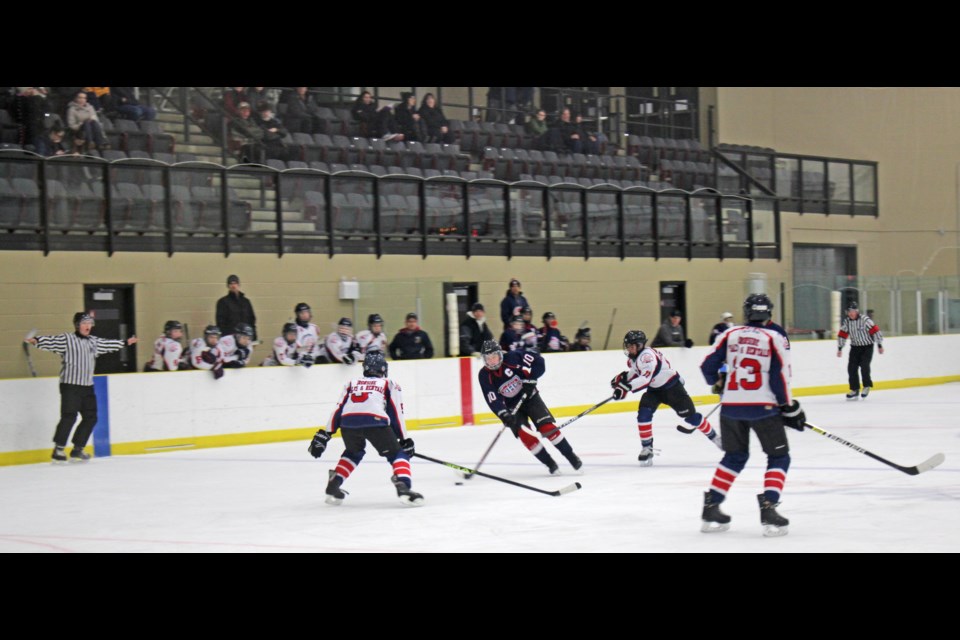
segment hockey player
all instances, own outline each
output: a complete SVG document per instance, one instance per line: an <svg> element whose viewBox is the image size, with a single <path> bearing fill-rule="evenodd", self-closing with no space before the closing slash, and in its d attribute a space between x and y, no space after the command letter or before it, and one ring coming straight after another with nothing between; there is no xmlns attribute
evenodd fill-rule
<svg viewBox="0 0 960 640"><path fill-rule="evenodd" d="M312 318L312 310L308 304L301 302L296 305L294 309L297 332L297 363L309 368L318 359L323 348L317 325L311 322Z"/></svg>
<svg viewBox="0 0 960 640"><path fill-rule="evenodd" d="M322 354L319 361L326 363L332 363L353 364L356 360L359 348L353 336L352 327L352 321L348 318L344 317L339 320L336 331L329 334L324 341Z"/></svg>
<svg viewBox="0 0 960 640"><path fill-rule="evenodd" d="M537 391L536 384L545 371L545 362L537 352L519 350L511 351L505 354L498 343L488 340L483 344L481 354L484 366L477 375L488 406L538 460L547 466L550 474L558 474L558 465L546 450L537 433L546 438L561 452L575 470L581 469L582 462L575 454L570 444L556 427L554 418ZM528 418L532 420L535 431L528 426ZM525 392L526 400L520 400Z"/></svg>
<svg viewBox="0 0 960 640"><path fill-rule="evenodd" d="M500 346L505 351L525 350L529 348L536 349L536 332L524 333L525 326L522 317L518 315L512 318L509 324L500 337Z"/></svg>
<svg viewBox="0 0 960 640"><path fill-rule="evenodd" d="M273 341L273 347L271 355L262 362L261 366L292 366L300 364L297 351L298 347L297 337L298 335L298 326L294 323L285 323L282 329L282 335ZM303 363L306 367L314 363L311 358L309 364Z"/></svg>
<svg viewBox="0 0 960 640"><path fill-rule="evenodd" d="M179 321L171 320L164 323L164 334L155 341L152 359L147 362L144 368L144 372L165 371L174 371L188 368L188 364L180 361L183 353L183 347L179 341L183 336L183 325Z"/></svg>
<svg viewBox="0 0 960 640"><path fill-rule="evenodd" d="M561 334L558 328L558 324L555 313L550 312L545 312L542 318L543 325L538 331L538 343L541 352L562 352L569 350L569 342L567 338Z"/></svg>
<svg viewBox="0 0 960 640"><path fill-rule="evenodd" d="M205 328L203 338L197 338L192 341L190 347L190 363L195 369L212 370L216 380L223 376L223 359L222 354L218 346L221 335L221 331L217 325L209 325Z"/></svg>
<svg viewBox="0 0 960 640"><path fill-rule="evenodd" d="M591 343L590 327L588 327L578 329L578 330L575 336L575 341L570 347L570 351L588 351L592 350Z"/></svg>
<svg viewBox="0 0 960 640"><path fill-rule="evenodd" d="M874 344L877 344L879 354L885 353L882 344L883 338L879 328L869 316L860 314L857 302L852 301L847 305L846 316L842 322L838 337L838 345L837 358L841 357L843 347L849 336L851 344L848 363L848 378L850 391L846 395L847 400L855 400L859 394L863 398L867 398L873 385L870 366L872 361ZM860 389L860 375L862 371L863 389L861 393Z"/></svg>
<svg viewBox="0 0 960 640"><path fill-rule="evenodd" d="M627 358L628 369L614 377L611 382L614 399L619 400L632 392L646 390L639 402L637 420L642 449L638 457L641 466L652 466L654 456L652 423L654 414L661 403L669 405L686 422L701 432L719 447L721 443L717 433L710 424L696 409L685 388L683 379L659 350L646 347L647 337L643 331L631 330L626 333L623 342L623 351Z"/></svg>
<svg viewBox="0 0 960 640"><path fill-rule="evenodd" d="M355 340L359 347L360 353L363 355L371 351L380 351L386 355L387 351L387 339L383 332L384 324L383 318L378 314L375 313L368 316L368 329L357 333Z"/></svg>
<svg viewBox="0 0 960 640"><path fill-rule="evenodd" d="M341 486L363 460L367 440L393 467L391 480L402 503L407 506L421 506L424 496L412 490L410 459L415 450L413 440L407 437L400 385L387 378L388 365L381 351L369 351L363 359L363 376L347 383L328 423L329 433L323 427L316 433L308 450L316 458L320 457L332 435L341 428L345 450L334 469L329 471L329 479L326 489L326 503L340 505L347 494Z"/></svg>
<svg viewBox="0 0 960 640"><path fill-rule="evenodd" d="M791 363L789 347L785 338L765 325L771 316L773 304L766 294L750 294L743 305L745 325L732 328L721 335L700 366L708 385L717 382L720 366L726 362L729 369L722 398L720 418L724 455L716 470L709 490L704 495L701 530L705 532L728 530L731 518L719 509L734 481L748 460L750 431L754 431L767 458L763 492L757 496L765 536L786 535L789 521L776 512L790 462L789 448L784 426L803 431L806 417L798 402L792 398L790 389Z"/></svg>
<svg viewBox="0 0 960 640"><path fill-rule="evenodd" d="M721 334L728 329L734 327L733 314L729 312L724 312L722 315L721 322L714 325L711 331L708 341L708 345L712 345Z"/></svg>
<svg viewBox="0 0 960 640"><path fill-rule="evenodd" d="M224 336L219 340L218 347L222 355L224 368L243 368L249 363L252 351L253 327L246 323L239 323L235 328L233 334Z"/></svg>

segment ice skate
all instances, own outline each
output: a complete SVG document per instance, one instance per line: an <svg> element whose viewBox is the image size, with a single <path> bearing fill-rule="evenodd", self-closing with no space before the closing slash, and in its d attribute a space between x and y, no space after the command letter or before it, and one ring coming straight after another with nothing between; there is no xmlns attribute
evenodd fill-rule
<svg viewBox="0 0 960 640"><path fill-rule="evenodd" d="M719 503L713 503L710 491L704 493L704 504L702 514L701 532L708 533L728 531L731 518L727 515L720 511Z"/></svg>
<svg viewBox="0 0 960 640"><path fill-rule="evenodd" d="M90 454L85 453L82 448L74 447L70 454L69 458L70 462L88 462L91 458Z"/></svg>
<svg viewBox="0 0 960 640"><path fill-rule="evenodd" d="M583 464L580 458L574 454L571 453L567 458L569 462L575 471L579 471Z"/></svg>
<svg viewBox="0 0 960 640"><path fill-rule="evenodd" d="M758 494L757 497L760 508L761 522L763 529L763 535L766 537L777 537L787 535L788 531L789 520L783 517L777 512L775 508L780 503L770 503L764 496L764 494Z"/></svg>
<svg viewBox="0 0 960 640"><path fill-rule="evenodd" d="M864 387L861 392L860 396L865 399L866 398L867 398L870 393L871 389L871 387Z"/></svg>
<svg viewBox="0 0 960 640"><path fill-rule="evenodd" d="M395 475L391 477L391 481L394 485L396 487L398 496L403 505L413 507L421 506L425 500L422 495L414 491Z"/></svg>
<svg viewBox="0 0 960 640"><path fill-rule="evenodd" d="M653 463L654 449L650 446L644 446L639 454L638 459L640 466L651 466Z"/></svg>
<svg viewBox="0 0 960 640"><path fill-rule="evenodd" d="M547 465L549 475L562 475L557 464L554 460L550 459Z"/></svg>
<svg viewBox="0 0 960 640"><path fill-rule="evenodd" d="M325 492L327 496L325 500L326 503L332 505L340 505L348 493L340 488L344 479L337 475L335 470L329 470L329 481Z"/></svg>
<svg viewBox="0 0 960 640"><path fill-rule="evenodd" d="M51 459L53 464L62 464L67 462L67 457L65 453L65 448L63 447L56 446L52 452Z"/></svg>
<svg viewBox="0 0 960 640"><path fill-rule="evenodd" d="M845 398L849 401L850 400L856 400L859 394L857 390L851 390L850 392L846 394Z"/></svg>

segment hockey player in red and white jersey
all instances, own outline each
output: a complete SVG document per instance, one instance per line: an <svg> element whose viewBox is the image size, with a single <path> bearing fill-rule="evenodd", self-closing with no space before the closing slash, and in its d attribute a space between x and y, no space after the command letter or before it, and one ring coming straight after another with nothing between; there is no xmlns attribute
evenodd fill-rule
<svg viewBox="0 0 960 640"><path fill-rule="evenodd" d="M254 334L252 326L246 323L240 323L235 327L234 334L223 336L218 343L225 368L241 368L247 366L250 360L252 352L251 342Z"/></svg>
<svg viewBox="0 0 960 640"><path fill-rule="evenodd" d="M152 359L147 362L144 368L144 372L163 371L174 371L188 367L187 363L181 363L183 348L179 340L183 337L183 326L179 321L171 320L164 323L164 334L155 341Z"/></svg>
<svg viewBox="0 0 960 640"><path fill-rule="evenodd" d="M296 319L295 323L297 331L297 363L309 368L318 358L323 348L317 325L311 322L312 318L312 310L308 304L301 302L296 305L294 310Z"/></svg>
<svg viewBox="0 0 960 640"><path fill-rule="evenodd" d="M349 318L344 317L339 320L336 331L328 334L324 341L319 361L329 363L353 364L357 358L357 353L360 349L353 336L352 328L353 324Z"/></svg>
<svg viewBox="0 0 960 640"><path fill-rule="evenodd" d="M209 325L204 329L204 338L197 338L192 341L190 347L190 365L196 369L212 370L216 379L223 376L223 358L222 353L218 345L222 334L217 325Z"/></svg>
<svg viewBox="0 0 960 640"><path fill-rule="evenodd" d="M717 433L710 424L696 409L684 386L684 380L660 351L646 346L647 338L643 331L631 330L626 333L623 342L623 350L627 358L628 370L620 373L611 382L614 398L618 400L624 398L629 393L646 390L639 402L637 420L642 449L638 457L641 466L651 466L653 462L653 416L661 402L669 406L690 425L700 431L719 447L721 443Z"/></svg>
<svg viewBox="0 0 960 640"><path fill-rule="evenodd" d="M282 329L282 335L273 341L271 354L262 362L261 366L293 366L299 364L298 357L298 348L297 335L298 329L296 323L285 323Z"/></svg>
<svg viewBox="0 0 960 640"><path fill-rule="evenodd" d="M330 470L326 492L328 504L339 505L347 494L341 487L343 483L359 465L366 453L365 446L367 441L391 464L393 472L391 480L402 503L407 506L421 506L424 497L412 490L410 459L414 452L414 441L407 436L403 412L403 404L400 386L387 378L388 365L382 352L370 351L363 359L363 376L347 383L328 423L329 432L322 428L315 434L308 450L316 459L321 456L332 434L341 429L345 449L334 470Z"/></svg>
<svg viewBox="0 0 960 640"><path fill-rule="evenodd" d="M358 332L355 338L361 354L364 355L371 351L380 351L386 355L387 353L387 339L383 332L384 324L383 318L377 313L368 315L368 330Z"/></svg>
<svg viewBox="0 0 960 640"><path fill-rule="evenodd" d="M765 536L786 535L789 521L776 512L790 462L785 426L803 431L806 417L798 402L792 398L790 388L792 372L789 344L784 336L766 324L772 316L773 304L766 294L752 294L746 298L743 306L746 325L731 328L720 335L700 367L708 385L717 382L721 366L725 363L729 370L725 378L720 418L724 455L716 470L709 490L704 495L701 530L705 532L726 531L732 518L720 511L719 506L748 460L750 431L754 431L767 459L763 493L757 496Z"/></svg>

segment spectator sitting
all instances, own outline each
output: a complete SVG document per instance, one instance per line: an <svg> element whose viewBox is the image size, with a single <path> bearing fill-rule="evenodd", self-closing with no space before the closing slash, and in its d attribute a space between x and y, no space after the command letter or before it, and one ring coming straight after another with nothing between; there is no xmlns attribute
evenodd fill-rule
<svg viewBox="0 0 960 640"><path fill-rule="evenodd" d="M351 107L351 113L354 119L359 122L360 135L366 137L376 137L378 121L378 109L372 95L369 91L364 91Z"/></svg>
<svg viewBox="0 0 960 640"><path fill-rule="evenodd" d="M558 328L558 322L555 315L551 312L546 312L542 318L543 326L539 330L539 344L541 352L563 352L569 350L569 342L567 338L561 334Z"/></svg>
<svg viewBox="0 0 960 640"><path fill-rule="evenodd" d="M559 140L560 144L554 146L558 146L560 151L568 151L572 153L582 153L583 147L579 129L575 122L571 122L571 113L569 108L564 108L561 113L560 120L557 124L556 129L559 135Z"/></svg>
<svg viewBox="0 0 960 640"><path fill-rule="evenodd" d="M501 302L501 319L505 328L513 316L521 314L523 308L530 306L527 300L520 289L521 285L520 281L516 279L512 279L509 284L509 288L506 293L505 297Z"/></svg>
<svg viewBox="0 0 960 640"><path fill-rule="evenodd" d="M258 113L254 119L264 132L263 139L267 158L285 160L287 156L287 149L283 139L288 136L288 132L279 119L273 114L271 105L267 102L263 101L257 105Z"/></svg>
<svg viewBox="0 0 960 640"><path fill-rule="evenodd" d="M423 136L420 135L421 119L416 106L416 96L411 92L401 92L401 102L397 104L394 110L394 115L399 132L403 134L405 141L419 141Z"/></svg>
<svg viewBox="0 0 960 640"><path fill-rule="evenodd" d="M482 344L487 340L493 340L493 335L486 323L484 306L477 301L471 306L471 310L466 313L466 317L461 321L460 330L460 357L480 355Z"/></svg>
<svg viewBox="0 0 960 640"><path fill-rule="evenodd" d="M549 128L546 119L546 111L540 108L536 113L535 117L526 123L526 130L534 139L534 149L544 149L546 138Z"/></svg>
<svg viewBox="0 0 960 640"><path fill-rule="evenodd" d="M423 359L433 358L434 352L433 347L428 334L419 327L417 314L412 312L407 314L404 327L396 335L388 347L392 358L396 360Z"/></svg>
<svg viewBox="0 0 960 640"><path fill-rule="evenodd" d="M396 142L403 141L405 137L397 123L391 107L387 105L380 109L377 115L377 120L373 130L373 137L378 137L385 141L392 141Z"/></svg>
<svg viewBox="0 0 960 640"><path fill-rule="evenodd" d="M64 133L63 127L55 126L47 131L45 135L38 137L35 143L35 152L43 157L47 157L63 155L67 153L67 149L63 143Z"/></svg>
<svg viewBox="0 0 960 640"><path fill-rule="evenodd" d="M318 106L313 97L307 93L307 87L296 87L294 92L289 94L286 102L287 108L285 119L290 131L310 134L323 132L323 124L318 115Z"/></svg>
<svg viewBox="0 0 960 640"><path fill-rule="evenodd" d="M453 138L449 131L449 122L444 115L441 108L432 93L427 93L422 101L419 113L425 129L425 142L443 143L448 144L453 143Z"/></svg>
<svg viewBox="0 0 960 640"><path fill-rule="evenodd" d="M575 336L575 341L570 347L570 352L581 351L588 351L592 350L591 343L590 327L587 327L578 329L578 330Z"/></svg>
<svg viewBox="0 0 960 640"><path fill-rule="evenodd" d="M238 148L243 163L265 163L263 139L266 132L251 116L251 108L249 103L241 102L238 106L238 116L231 121L231 137L233 145Z"/></svg>
<svg viewBox="0 0 960 640"><path fill-rule="evenodd" d="M83 87L82 89L87 95L87 99L88 103L98 114L113 111L113 100L110 91L110 87Z"/></svg>
<svg viewBox="0 0 960 640"><path fill-rule="evenodd" d="M225 110L230 118L238 118L242 117L240 113L240 105L243 103L250 103L246 91L246 87L234 87L228 90L223 93L223 106Z"/></svg>
<svg viewBox="0 0 960 640"><path fill-rule="evenodd" d="M34 143L36 139L42 135L44 130L44 118L47 111L47 101L45 87L17 87L16 95L12 98L8 112L18 125L18 135L17 144L26 145Z"/></svg>
<svg viewBox="0 0 960 640"><path fill-rule="evenodd" d="M600 152L600 146L598 138L596 134L589 132L583 122L583 116L578 114L575 119L575 123L577 127L579 138L582 144L582 152L586 154L598 155Z"/></svg>
<svg viewBox="0 0 960 640"><path fill-rule="evenodd" d="M683 327L681 326L682 314L679 310L675 309L670 313L669 319L662 324L650 347L658 348L667 347L693 347L693 341L685 338Z"/></svg>
<svg viewBox="0 0 960 640"><path fill-rule="evenodd" d="M263 101L270 103L271 101L267 95L268 93L265 87L252 87L247 89L246 93L247 95L247 101L254 105L258 105Z"/></svg>
<svg viewBox="0 0 960 640"><path fill-rule="evenodd" d="M111 87L111 94L114 99L114 107L121 117L134 121L149 120L154 120L156 117L156 110L152 106L140 104L136 97L133 87Z"/></svg>
<svg viewBox="0 0 960 640"><path fill-rule="evenodd" d="M67 114L67 125L73 131L75 144L77 148L89 149L91 144L95 144L99 150L110 149L105 137L97 114L93 107L88 104L86 93L82 91L77 93L73 101L68 105Z"/></svg>
<svg viewBox="0 0 960 640"><path fill-rule="evenodd" d="M724 312L722 315L722 320L712 328L709 338L708 344L713 345L717 337L728 329L734 326L733 317L732 313L728 312Z"/></svg>

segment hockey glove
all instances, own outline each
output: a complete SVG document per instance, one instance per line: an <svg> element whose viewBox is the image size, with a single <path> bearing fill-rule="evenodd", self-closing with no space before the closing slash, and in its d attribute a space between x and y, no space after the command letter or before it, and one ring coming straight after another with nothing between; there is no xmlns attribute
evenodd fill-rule
<svg viewBox="0 0 960 640"><path fill-rule="evenodd" d="M413 456L415 452L414 442L410 437L405 439L400 439L399 443L401 450L409 456Z"/></svg>
<svg viewBox="0 0 960 640"><path fill-rule="evenodd" d="M722 395L725 385L726 377L726 373L721 373L719 378L717 382L711 387L711 391L715 394Z"/></svg>
<svg viewBox="0 0 960 640"><path fill-rule="evenodd" d="M215 380L218 380L223 377L224 373L223 366L221 365L217 365L212 369L213 375Z"/></svg>
<svg viewBox="0 0 960 640"><path fill-rule="evenodd" d="M513 429L516 427L517 421L516 415L509 412L505 410L501 410L497 415L501 420L506 427Z"/></svg>
<svg viewBox="0 0 960 640"><path fill-rule="evenodd" d="M206 363L211 364L215 364L217 361L217 357L215 353L211 350L207 350L202 352L200 356L202 360Z"/></svg>
<svg viewBox="0 0 960 640"><path fill-rule="evenodd" d="M342 356L341 363L349 365L355 363L355 357L353 353L347 353Z"/></svg>
<svg viewBox="0 0 960 640"><path fill-rule="evenodd" d="M314 359L312 355L306 353L301 355L299 359L297 364L299 364L307 368L308 368L314 364Z"/></svg>
<svg viewBox="0 0 960 640"><path fill-rule="evenodd" d="M691 338L690 340L689 338L684 341L684 346L687 348L691 348L695 345Z"/></svg>
<svg viewBox="0 0 960 640"><path fill-rule="evenodd" d="M247 347L238 347L236 353L238 360L241 364L241 365L245 365L250 356L250 349Z"/></svg>
<svg viewBox="0 0 960 640"><path fill-rule="evenodd" d="M525 379L522 381L524 385L528 385L529 386L527 387L531 389L536 387L538 380L536 379Z"/></svg>
<svg viewBox="0 0 960 640"><path fill-rule="evenodd" d="M325 451L327 444L331 437L324 429L319 429L313 438L308 448L308 450L314 458L320 458L323 452Z"/></svg>
<svg viewBox="0 0 960 640"><path fill-rule="evenodd" d="M622 383L627 384L629 373L625 371L620 373L611 380L611 387L615 388Z"/></svg>
<svg viewBox="0 0 960 640"><path fill-rule="evenodd" d="M613 396L615 400L620 400L624 398L628 395L631 390L630 385L625 382L619 382L613 389Z"/></svg>
<svg viewBox="0 0 960 640"><path fill-rule="evenodd" d="M798 401L794 400L792 404L779 406L782 417L785 426L795 429L799 431L803 431L806 420L805 414Z"/></svg>

